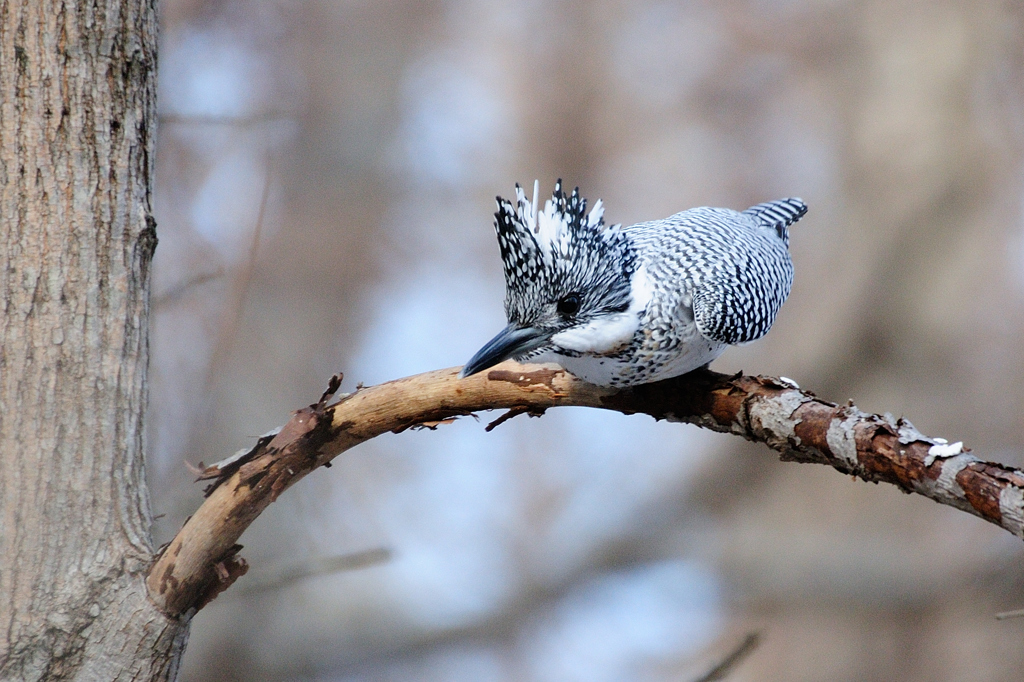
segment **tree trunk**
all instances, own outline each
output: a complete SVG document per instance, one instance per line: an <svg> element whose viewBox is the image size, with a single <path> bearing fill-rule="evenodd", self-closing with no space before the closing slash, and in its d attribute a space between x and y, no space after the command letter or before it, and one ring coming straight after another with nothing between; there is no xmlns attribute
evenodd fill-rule
<svg viewBox="0 0 1024 682"><path fill-rule="evenodd" d="M147 378L150 263L157 239L150 204L155 103L156 15L153 0L0 0L0 265L3 314L0 320L0 679L171 679L187 638L188 621L166 618L148 599L143 574L152 560L151 521L143 462Z"/></svg>

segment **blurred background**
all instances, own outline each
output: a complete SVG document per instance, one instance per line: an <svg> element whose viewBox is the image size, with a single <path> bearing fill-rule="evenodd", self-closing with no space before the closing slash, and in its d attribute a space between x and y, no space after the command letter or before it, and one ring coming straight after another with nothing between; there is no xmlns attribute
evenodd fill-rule
<svg viewBox="0 0 1024 682"><path fill-rule="evenodd" d="M729 0L708 2L162 0L156 205L160 241L155 269L149 472L159 543L168 540L202 499L185 464L222 459L319 397L332 373L344 371L343 390L462 363L503 325L503 279L491 224L495 196L539 178L545 195L558 177L605 204L608 222L634 223L699 205L744 207L780 196L802 196L811 211L791 232L796 281L789 301L766 339L725 353L715 369L785 375L831 400L907 417L924 433L965 441L982 458L1024 465L1024 220L1024 5L990 0ZM181 678L189 682L233 680L581 682L696 680L756 631L762 644L729 674L729 680L1021 680L1024 619L996 621L995 612L1024 607L1024 546L1006 532L957 511L813 466L782 463L769 450L689 426L567 408L539 419L517 418L488 433L472 418L436 430L384 436L343 455L290 490L241 538L252 571L196 617Z"/></svg>

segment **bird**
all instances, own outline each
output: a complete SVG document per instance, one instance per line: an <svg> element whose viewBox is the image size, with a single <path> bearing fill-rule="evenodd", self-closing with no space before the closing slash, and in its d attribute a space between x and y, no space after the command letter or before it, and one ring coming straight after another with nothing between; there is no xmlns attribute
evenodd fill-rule
<svg viewBox="0 0 1024 682"><path fill-rule="evenodd" d="M806 214L808 208L800 198L786 198L759 204L742 211L709 207L691 208L666 218L627 226L605 224L603 204L599 199L589 211L578 187L567 195L560 179L542 211L538 211L539 183L535 182L532 202L518 183L514 201L498 197L494 224L506 283L505 309L508 325L471 358L458 375L465 379L510 358L522 362L555 363L582 380L600 386L621 388L667 379L707 366L730 346L754 341L768 333L793 284L793 266L788 247L790 226Z"/></svg>

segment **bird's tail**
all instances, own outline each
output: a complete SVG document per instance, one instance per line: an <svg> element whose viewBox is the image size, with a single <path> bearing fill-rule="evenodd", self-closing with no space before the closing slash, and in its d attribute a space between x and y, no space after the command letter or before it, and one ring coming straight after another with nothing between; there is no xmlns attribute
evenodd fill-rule
<svg viewBox="0 0 1024 682"><path fill-rule="evenodd" d="M799 198L786 198L755 205L743 211L744 214L754 217L762 226L775 230L779 237L788 245L788 227L797 221L806 214L808 209L805 203Z"/></svg>

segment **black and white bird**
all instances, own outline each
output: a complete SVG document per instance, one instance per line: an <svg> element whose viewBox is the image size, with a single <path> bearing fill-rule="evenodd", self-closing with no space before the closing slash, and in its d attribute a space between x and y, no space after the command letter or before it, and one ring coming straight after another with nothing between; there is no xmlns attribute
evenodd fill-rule
<svg viewBox="0 0 1024 682"><path fill-rule="evenodd" d="M463 377L483 371L506 359L557 363L574 375L593 384L620 387L646 383L680 375L712 362L730 345L754 341L768 332L791 289L793 268L788 249L788 228L805 214L808 207L796 197L756 205L744 211L706 207L693 208L666 218L625 227L605 225L601 200L589 211L577 188L566 196L559 181L542 212L538 212L536 183L532 204L518 184L515 203L498 197L495 224L506 281L505 309L509 325L478 351L459 373Z"/></svg>

